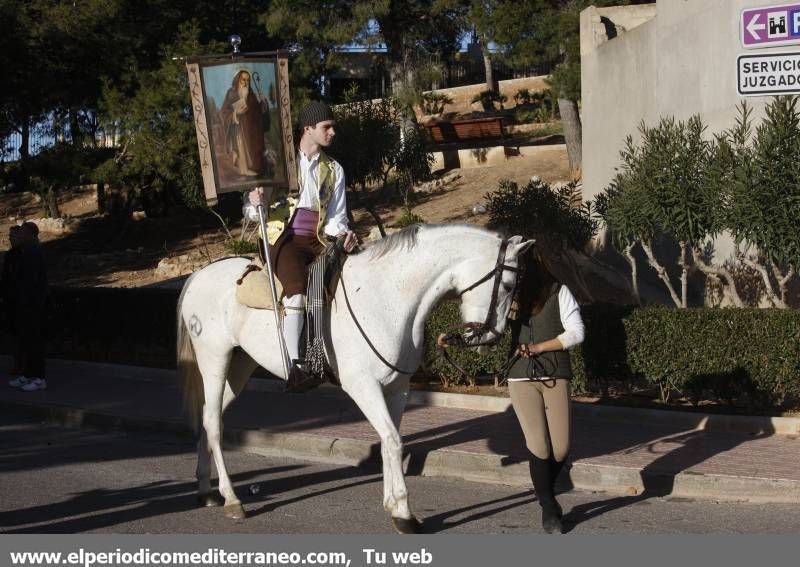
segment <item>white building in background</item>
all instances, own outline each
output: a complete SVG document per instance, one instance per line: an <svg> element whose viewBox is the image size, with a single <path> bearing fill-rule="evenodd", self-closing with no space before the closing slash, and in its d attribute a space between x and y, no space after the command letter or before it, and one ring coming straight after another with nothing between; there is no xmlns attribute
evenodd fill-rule
<svg viewBox="0 0 800 567"><path fill-rule="evenodd" d="M768 34L785 34L785 40L790 41L795 23L800 29L800 15L785 9L787 16L781 28L781 10L741 24L743 10L779 5L781 0L657 0L656 4L603 8L589 7L581 13L582 114L583 126L583 176L584 198L591 199L609 184L619 163L619 153L628 134L636 136L639 123L643 120L649 125L656 125L661 117L673 116L680 121L698 113L708 127L708 135L732 127L742 97L737 90L737 59L739 55L765 55L800 51L800 44L773 47L779 38L767 47L744 48L742 36L746 33L765 39ZM771 100L770 96L747 97L756 120L762 116L764 106ZM730 239L721 239L717 244L718 258L723 259L732 251Z"/></svg>

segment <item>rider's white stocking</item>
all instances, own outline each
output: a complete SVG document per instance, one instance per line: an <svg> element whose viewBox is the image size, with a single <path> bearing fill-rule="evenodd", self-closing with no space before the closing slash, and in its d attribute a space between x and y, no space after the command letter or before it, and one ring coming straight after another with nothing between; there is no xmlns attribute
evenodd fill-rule
<svg viewBox="0 0 800 567"><path fill-rule="evenodd" d="M300 356L299 351L299 347L300 339L304 324L304 315L305 295L297 294L283 298L283 303L285 310L283 322L283 333L286 344L289 357L292 361L298 360Z"/></svg>

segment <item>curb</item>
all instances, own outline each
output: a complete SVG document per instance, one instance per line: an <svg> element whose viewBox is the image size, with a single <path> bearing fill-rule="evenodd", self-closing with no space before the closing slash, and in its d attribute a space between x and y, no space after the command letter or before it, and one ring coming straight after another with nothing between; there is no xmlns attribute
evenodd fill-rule
<svg viewBox="0 0 800 567"><path fill-rule="evenodd" d="M769 434L800 436L800 417L745 416L722 414L710 414L682 411L601 405L581 402L572 402L573 416L578 419L639 423L644 422L685 428L691 430L726 431L758 435ZM80 370L84 373L111 375L125 379L147 381L178 381L177 370L58 359L48 359L48 368L56 373ZM511 409L510 398L506 397L410 390L408 404L502 413ZM246 385L245 390L272 392L281 392L284 384L276 379L254 377ZM347 397L340 388L326 384L306 396L330 396ZM11 363L11 356L0 355L0 370L7 370Z"/></svg>
<svg viewBox="0 0 800 567"><path fill-rule="evenodd" d="M800 418L788 417L744 416L721 414L710 414L671 410L636 408L621 406L610 406L572 401L573 416L578 419L601 421L657 424L684 428L690 430L726 431L758 435L771 434L793 436L800 435ZM408 404L413 405L441 407L500 413L507 411L512 407L510 398L506 397L410 390ZM281 382L273 379L252 378L246 387L247 390L271 392L281 392L283 387ZM325 384L310 395L317 395L347 397L345 393L338 388Z"/></svg>
<svg viewBox="0 0 800 567"><path fill-rule="evenodd" d="M614 493L634 498L655 496L732 501L800 503L800 481L701 474L689 471L673 475L652 474L638 469L607 465L596 465L579 461L572 463L566 478L562 473L560 484L565 488ZM276 457L284 457L357 467L379 468L379 443L328 436L299 433L275 433L265 430L227 427L224 436L226 449ZM404 469L407 474L456 478L483 483L530 487L530 477L525 463L506 464L500 455L471 453L446 449L425 452L416 450L412 446L404 458ZM124 429L195 436L190 427L180 420L154 419L136 416L121 416L63 406L44 406L38 404L0 401L0 410L24 412L67 427L95 427L103 429Z"/></svg>

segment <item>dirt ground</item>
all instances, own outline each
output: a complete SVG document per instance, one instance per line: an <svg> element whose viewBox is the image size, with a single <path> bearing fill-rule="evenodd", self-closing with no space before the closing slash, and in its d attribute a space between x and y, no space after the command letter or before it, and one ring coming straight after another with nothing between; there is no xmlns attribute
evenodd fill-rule
<svg viewBox="0 0 800 567"><path fill-rule="evenodd" d="M97 214L96 192L90 188L75 190L60 198L59 204L68 228L65 232L44 230L39 235L48 264L49 275L52 285L126 287L150 286L170 277L157 267L163 259L190 256L209 262L231 253L225 245L227 236L220 221L208 212L177 209L165 218L145 218L142 212L127 220ZM483 224L488 220L486 214L473 214L472 209L505 178L524 184L534 175L548 181L566 181L570 175L564 146L555 146L534 156L511 156L501 165L449 170L447 174L461 176L431 192L416 194L412 211L429 223L452 222ZM8 229L14 224L42 217L42 207L30 193L0 194L0 250L8 250ZM365 211L356 209L354 213L357 232L365 238L375 224ZM378 211L383 223L389 227L402 215L402 206L381 206ZM229 228L235 236L239 236L241 228L238 224Z"/></svg>

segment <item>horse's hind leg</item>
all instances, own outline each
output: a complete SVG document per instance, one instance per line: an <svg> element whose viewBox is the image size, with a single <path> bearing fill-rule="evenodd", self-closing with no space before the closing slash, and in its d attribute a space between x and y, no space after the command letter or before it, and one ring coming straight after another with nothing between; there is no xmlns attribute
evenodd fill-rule
<svg viewBox="0 0 800 567"><path fill-rule="evenodd" d="M408 502L408 494L402 468L402 441L393 417L399 422L399 416L393 416L388 409L381 386L376 382L361 383L352 391L348 392L380 437L384 480L384 507L391 515L395 528L402 533L419 533L421 526L411 513ZM402 412L403 401L401 397L394 401L397 402L393 410Z"/></svg>
<svg viewBox="0 0 800 567"><path fill-rule="evenodd" d="M219 491L224 500L225 515L233 519L244 519L244 510L232 486L225 464L221 446L223 426L222 421L223 400L226 389L231 388L226 379L228 371L232 364L230 351L222 353L211 353L205 351L197 353L198 363L204 378L204 402L202 420L206 437L207 447L213 457L218 475L218 485ZM201 462L202 456L198 453L198 471L207 474L207 470L201 470ZM236 392L229 394L230 399L235 398ZM199 453L204 447L199 446ZM201 485L205 482L199 478Z"/></svg>
<svg viewBox="0 0 800 567"><path fill-rule="evenodd" d="M250 356L241 351L234 351L230 361L227 378L223 392L221 411L221 416L233 400L240 394L257 365ZM222 506L224 502L219 493L211 490L210 476L211 454L205 429L203 429L198 439L198 454L196 476L198 483L198 500L202 506Z"/></svg>

